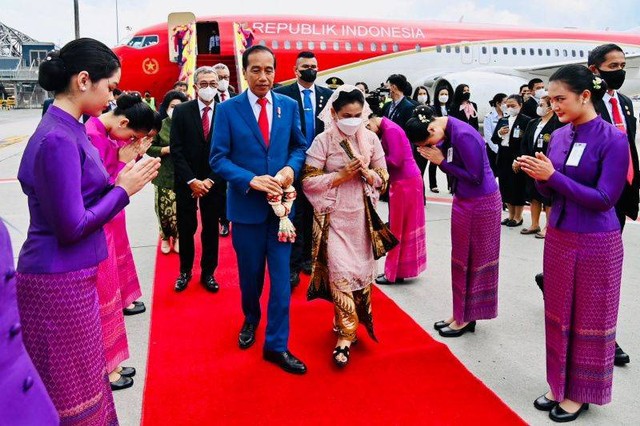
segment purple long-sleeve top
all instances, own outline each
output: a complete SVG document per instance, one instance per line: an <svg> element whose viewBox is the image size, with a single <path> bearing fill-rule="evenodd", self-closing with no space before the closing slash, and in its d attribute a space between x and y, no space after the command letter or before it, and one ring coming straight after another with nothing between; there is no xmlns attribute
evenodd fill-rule
<svg viewBox="0 0 640 426"><path fill-rule="evenodd" d="M421 174L413 156L411 145L403 129L397 124L385 117L383 117L380 124L381 138L381 144L384 150L387 167L390 177L390 181L393 182L414 177L420 177Z"/></svg>
<svg viewBox="0 0 640 426"><path fill-rule="evenodd" d="M547 181L535 181L540 194L553 199L549 222L552 227L571 232L584 233L605 232L619 229L620 225L615 213L614 207L622 193L625 182L629 159L629 149L626 135L598 116L589 122L577 126L571 125L565 126L552 133L547 155L556 170ZM574 143L587 144L577 166L565 165Z"/></svg>
<svg viewBox="0 0 640 426"><path fill-rule="evenodd" d="M23 154L18 174L22 189L28 198L30 221L27 238L20 252L17 270L22 273L61 273L95 266L108 255L102 226L111 219L128 204L129 198L124 188L112 186L97 151L88 140L84 126L69 114L55 106L51 106L32 135Z"/></svg>
<svg viewBox="0 0 640 426"><path fill-rule="evenodd" d="M109 175L110 179L110 183L114 183L119 172L124 168L125 164L119 160L119 150L122 144L118 141L111 139L104 125L100 119L96 117L91 117L85 124L87 136L92 144L98 151L103 164Z"/></svg>
<svg viewBox="0 0 640 426"><path fill-rule="evenodd" d="M445 141L440 147L445 157L440 166L443 171L456 179L455 190L455 196L462 198L474 198L490 194L499 190L487 156L484 140L477 130L468 124L449 115L445 131ZM448 148L452 148L452 162L447 161Z"/></svg>

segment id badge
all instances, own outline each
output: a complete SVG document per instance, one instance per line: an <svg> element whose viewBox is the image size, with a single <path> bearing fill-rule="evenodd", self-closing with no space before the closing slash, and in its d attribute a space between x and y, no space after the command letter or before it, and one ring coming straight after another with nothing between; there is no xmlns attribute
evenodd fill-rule
<svg viewBox="0 0 640 426"><path fill-rule="evenodd" d="M542 148L543 146L543 145L544 140L541 134L538 138L537 143L537 148Z"/></svg>
<svg viewBox="0 0 640 426"><path fill-rule="evenodd" d="M520 138L520 128L518 127L516 127L513 132L513 138Z"/></svg>
<svg viewBox="0 0 640 426"><path fill-rule="evenodd" d="M453 159L453 149L451 146L447 151L447 157L446 159L447 163L451 163Z"/></svg>
<svg viewBox="0 0 640 426"><path fill-rule="evenodd" d="M571 151L567 160L566 165L575 167L578 166L582 156L586 148L586 143L574 143Z"/></svg>

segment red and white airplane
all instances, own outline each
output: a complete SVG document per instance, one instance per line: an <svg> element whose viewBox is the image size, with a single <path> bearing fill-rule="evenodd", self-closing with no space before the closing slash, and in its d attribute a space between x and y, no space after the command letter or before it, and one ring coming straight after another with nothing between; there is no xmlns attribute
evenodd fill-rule
<svg viewBox="0 0 640 426"><path fill-rule="evenodd" d="M483 114L489 107L487 102L496 92L516 93L521 85L534 77L547 78L561 65L576 63L586 64L589 51L599 44L612 42L621 46L627 56L627 79L621 90L630 95L640 93L640 34L636 32L585 31L573 29L546 29L440 22L411 22L322 18L293 16L225 16L196 18L198 46L197 66L226 62L232 72L232 82L237 81L235 38L237 34L235 23L253 31L250 43L266 45L274 51L277 59L276 81L284 83L294 78L294 65L298 51L311 50L316 54L320 69L318 83L323 84L328 78L337 77L348 83L364 81L373 89L395 72L404 74L413 85L425 85L432 90L440 80L446 80L454 87L461 83L468 84ZM179 66L170 57L170 35L167 22L137 31L127 44L114 49L123 62L121 86L125 90L151 91L158 99L171 89L179 74ZM209 40L214 29L220 35L219 52L209 53Z"/></svg>

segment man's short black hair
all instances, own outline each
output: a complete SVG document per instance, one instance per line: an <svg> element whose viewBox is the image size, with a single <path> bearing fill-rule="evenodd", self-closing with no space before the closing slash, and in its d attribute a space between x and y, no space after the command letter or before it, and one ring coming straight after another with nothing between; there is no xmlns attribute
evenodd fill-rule
<svg viewBox="0 0 640 426"><path fill-rule="evenodd" d="M247 70L249 63L249 56L254 53L259 51L266 52L270 53L273 57L273 62L274 70L276 67L276 59L275 55L272 50L265 46L258 44L252 46L245 50L242 56L242 64L243 70Z"/></svg>
<svg viewBox="0 0 640 426"><path fill-rule="evenodd" d="M407 80L405 76L401 74L392 74L392 75L388 77L387 82L396 86L403 94L407 86Z"/></svg>
<svg viewBox="0 0 640 426"><path fill-rule="evenodd" d="M311 59L316 57L314 53L310 51L302 51L298 54L297 59L303 58L307 59Z"/></svg>
<svg viewBox="0 0 640 426"><path fill-rule="evenodd" d="M621 47L614 43L610 43L597 46L589 53L588 57L588 61L587 65L590 66L594 65L597 69L604 63L606 59L606 55L613 51L618 51L624 53Z"/></svg>
<svg viewBox="0 0 640 426"><path fill-rule="evenodd" d="M539 78L532 78L528 83L528 85L527 85L530 90L533 90L533 87L536 85L534 84L543 83L543 80Z"/></svg>

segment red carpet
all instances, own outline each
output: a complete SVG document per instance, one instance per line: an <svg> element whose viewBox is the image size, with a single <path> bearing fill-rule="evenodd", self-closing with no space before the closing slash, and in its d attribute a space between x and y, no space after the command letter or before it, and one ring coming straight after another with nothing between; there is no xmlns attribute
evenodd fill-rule
<svg viewBox="0 0 640 426"><path fill-rule="evenodd" d="M149 354L143 406L143 425L335 425L346 424L359 425L492 424L525 424L522 420L454 357L446 346L435 341L392 301L378 290L374 292L373 305L375 326L379 344L370 340L363 329L359 331L360 343L351 351L351 363L343 370L339 370L331 363L331 354L335 341L331 328L333 310L330 303L323 301L306 302L306 275L292 297L290 349L305 362L309 371L305 376L290 375L261 359L265 320L261 322L255 346L242 352L237 345L237 337L242 321L235 255L229 238L221 239L220 266L215 274L222 287L218 294L207 293L198 281L199 271L194 271L194 279L183 293L174 293L173 284L178 272L178 255L157 255ZM263 295L263 303L268 295L267 286Z"/></svg>

